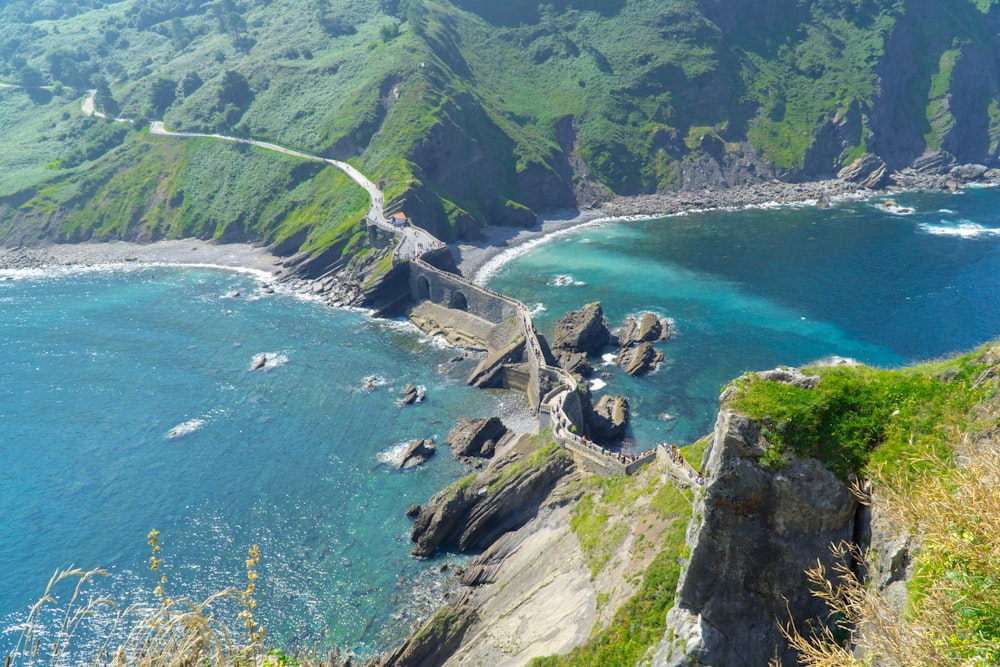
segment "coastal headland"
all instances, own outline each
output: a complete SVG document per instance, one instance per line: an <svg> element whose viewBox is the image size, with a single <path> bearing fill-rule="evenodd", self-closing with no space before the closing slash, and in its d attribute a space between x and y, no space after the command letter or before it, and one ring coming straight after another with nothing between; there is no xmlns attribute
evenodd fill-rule
<svg viewBox="0 0 1000 667"><path fill-rule="evenodd" d="M484 551L460 576L468 589L427 622L398 652L385 657L380 664L457 664L486 660L494 664L522 664L533 656L564 652L584 641L593 627L609 627L613 612L640 589L638 580L626 575L630 571L643 572L653 564L653 551L642 548L643 541L662 541L664 533L687 523L683 513L668 520L650 505L642 512L632 507L616 516L614 540L603 544L595 570L594 555L571 535L577 503L582 501L582 471L568 466L554 450L537 449L523 436L497 453L498 467L469 483L463 500L471 509L465 523L469 549ZM222 244L186 239L151 243L66 244L11 248L0 251L0 266L19 269L127 264L157 264L211 266L259 272L264 280L279 282L312 295L340 290L337 301L364 296L355 283L335 285L337 273L325 273L315 278L297 273L295 263L249 244ZM800 203L823 206L835 197L870 193L855 183L840 180L805 184L774 183L698 194L685 193L610 202L607 206L574 215L544 219L529 230L492 229L482 243L450 248L464 276L474 275L505 253L573 227L603 219L657 216L690 210ZM672 621L684 631L675 645L662 644L656 664L676 664L677 651L704 650L703 627L714 620L689 602L685 612ZM715 458L704 493L725 493L718 485L726 470L747 456L742 450L722 456L733 444L728 421L720 426L708 447ZM637 484L659 489L671 485L662 473L671 467L664 463L641 472ZM854 505L845 499L837 531L851 534L858 519ZM801 572L803 564L815 555L818 548L803 548L804 556L788 565L788 572ZM740 431L743 451L762 448L754 433ZM711 539L731 544L740 535L727 527ZM530 503L515 502L523 483L531 485ZM687 577L685 593L696 599L697 577ZM795 488L790 506L801 507L804 490ZM492 522L511 530L501 534L481 529ZM767 531L756 537L762 551L769 548ZM768 507L781 508L783 496L775 492ZM603 571L609 559L626 565ZM554 427L569 436L557 416ZM545 451L545 461L536 461L535 451ZM438 503L454 501L449 490ZM533 461L536 471L523 469L527 460ZM832 479L828 482L838 494L843 490ZM476 498L491 497L483 507ZM817 543L830 541L824 532Z"/></svg>

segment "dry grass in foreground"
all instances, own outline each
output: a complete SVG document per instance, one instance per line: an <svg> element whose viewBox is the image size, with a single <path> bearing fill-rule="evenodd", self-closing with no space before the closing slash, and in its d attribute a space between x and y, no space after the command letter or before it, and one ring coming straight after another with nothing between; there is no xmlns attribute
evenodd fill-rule
<svg viewBox="0 0 1000 667"><path fill-rule="evenodd" d="M1000 664L1000 495L996 491L1000 476L1000 453L991 448L974 456L965 467L924 472L919 482L902 491L877 478L878 504L890 512L920 540L906 611L897 610L876 587L859 580L850 565L853 558L865 556L844 545L835 549L841 560L831 575L820 566L808 573L816 594L828 603L839 632L827 630L803 633L793 626L786 627L786 637L801 656L800 663L809 667L858 667L872 665L901 665L944 667Z"/></svg>
<svg viewBox="0 0 1000 667"><path fill-rule="evenodd" d="M319 663L311 654L291 656L267 647L265 643L266 631L255 619L256 602L255 597L259 552L256 544L247 551L245 588L230 587L198 602L185 597L173 598L167 594L167 579L163 572L158 530L148 534L148 543L151 547L150 568L156 577L155 593L159 607L132 606L122 609L112 600L104 597L85 600L85 590L99 577L108 576L106 571L71 568L53 575L42 598L32 607L16 646L6 658L5 667L84 665L120 667L184 667L196 665L229 666L274 664L310 666ZM114 618L109 627L102 626L101 639L96 646L92 640L80 647L84 623L99 616ZM60 615L54 632L43 620L43 615L58 603L57 590L72 585L72 594ZM229 617L234 610L242 631L234 633L217 613L223 609Z"/></svg>

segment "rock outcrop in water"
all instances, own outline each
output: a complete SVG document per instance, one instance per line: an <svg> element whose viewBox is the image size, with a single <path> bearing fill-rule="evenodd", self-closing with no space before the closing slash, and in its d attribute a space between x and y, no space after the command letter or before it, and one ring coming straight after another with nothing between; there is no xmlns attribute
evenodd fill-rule
<svg viewBox="0 0 1000 667"><path fill-rule="evenodd" d="M791 616L801 628L808 622L828 623L828 612L823 602L812 595L804 571L819 562L832 565L831 544L853 540L858 523L858 503L848 487L817 460L789 456L785 466L770 471L759 463L769 444L754 421L726 408L719 414L714 434L702 464L708 481L694 508L695 520L687 533L690 557L679 583L675 606L667 615L668 631L652 662L658 667L689 667L705 665L765 665L776 656L784 666L797 663L779 630Z"/></svg>
<svg viewBox="0 0 1000 667"><path fill-rule="evenodd" d="M592 438L599 441L612 441L617 440L624 436L628 422L629 410L629 404L627 398L623 396L603 395L594 407L588 424Z"/></svg>
<svg viewBox="0 0 1000 667"><path fill-rule="evenodd" d="M425 395L425 389L422 387L415 387L412 383L408 383L404 388L403 395L400 402L404 405L409 405L423 402Z"/></svg>
<svg viewBox="0 0 1000 667"><path fill-rule="evenodd" d="M484 419L473 419L461 418L457 420L456 425L448 435L447 440L451 448L452 454L455 458L464 460L471 457L486 458L492 458L496 448L506 442L514 433L506 427L498 417L494 416Z"/></svg>
<svg viewBox="0 0 1000 667"><path fill-rule="evenodd" d="M624 369L627 374L634 376L641 376L646 375L653 371L664 358L662 351L658 350L649 342L642 342L633 346L623 347L616 356L615 362Z"/></svg>
<svg viewBox="0 0 1000 667"><path fill-rule="evenodd" d="M599 354L605 346L612 342L612 336L606 322L600 302L596 302L584 306L580 310L568 312L556 325L552 346L554 351L566 351L591 355Z"/></svg>
<svg viewBox="0 0 1000 667"><path fill-rule="evenodd" d="M436 453L436 448L433 439L426 438L422 438L410 442L406 450L397 467L397 469L409 468L420 464L432 457Z"/></svg>
<svg viewBox="0 0 1000 667"><path fill-rule="evenodd" d="M640 314L638 318L632 315L628 316L624 326L612 333L619 346L626 347L645 342L655 342L668 339L670 335L670 327L669 322L666 318L658 316L650 312L645 312Z"/></svg>
<svg viewBox="0 0 1000 667"><path fill-rule="evenodd" d="M565 452L554 444L544 449L527 455L516 451L494 459L484 471L467 477L435 495L418 513L410 537L415 544L411 554L417 557L431 557L443 546L453 547L463 552L484 549L502 534L520 527L533 517L555 483L575 465Z"/></svg>

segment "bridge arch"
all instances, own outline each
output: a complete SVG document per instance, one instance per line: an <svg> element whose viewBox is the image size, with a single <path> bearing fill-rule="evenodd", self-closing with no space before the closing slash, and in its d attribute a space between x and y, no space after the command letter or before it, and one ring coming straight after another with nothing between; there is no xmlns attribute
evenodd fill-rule
<svg viewBox="0 0 1000 667"><path fill-rule="evenodd" d="M455 290L452 294L450 299L449 306L452 309L465 311L468 310L468 301L464 293L459 290Z"/></svg>

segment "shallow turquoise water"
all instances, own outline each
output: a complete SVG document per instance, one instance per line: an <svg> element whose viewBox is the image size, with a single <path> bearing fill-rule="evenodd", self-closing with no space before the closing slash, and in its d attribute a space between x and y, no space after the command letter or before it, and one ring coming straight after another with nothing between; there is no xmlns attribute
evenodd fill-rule
<svg viewBox="0 0 1000 667"><path fill-rule="evenodd" d="M0 567L6 576L0 594L0 648L5 652L17 639L17 625L57 567L107 567L113 576L97 589L126 603L147 600L154 583L146 567L148 530L161 530L170 594L206 595L228 585L242 586L246 547L261 544L260 612L272 636L305 645L319 641L370 651L396 642L409 630L422 600L437 599L446 578L439 570L453 555L426 562L410 559L406 508L427 498L464 472L444 450L425 466L400 473L386 462L399 444L416 437L444 437L458 416L485 416L510 409L512 396L467 388L463 383L472 362L451 364L454 351L436 347L406 326L330 309L285 295L262 295L253 277L203 269L142 268L133 271L26 274L0 281ZM995 190L972 190L958 196L912 193L895 198L916 211L908 215L885 213L872 202L848 202L822 212L812 208L704 213L636 223L604 224L572 231L523 255L500 271L490 285L540 308L537 323L548 334L561 313L599 299L613 325L643 309L672 317L676 335L661 346L668 359L654 376L634 380L611 368L606 391L629 395L633 405L632 437L640 447L664 439L687 444L710 430L721 386L745 370L799 364L835 354L889 367L970 348L1000 333L1000 231ZM403 408L396 401L407 381L427 387L427 404ZM255 355L264 352L279 363L265 372L249 371ZM386 382L369 393L360 388L370 374ZM225 298L235 288L244 296Z"/></svg>
<svg viewBox="0 0 1000 667"><path fill-rule="evenodd" d="M7 649L17 639L14 627L58 567L107 567L114 575L97 589L127 603L146 598L155 584L146 567L148 530L160 529L170 594L201 597L229 585L245 586L243 562L250 544L261 545L260 610L271 636L298 643L333 642L363 651L395 642L411 628L417 603L440 593L442 560L422 562L410 558L408 505L422 502L463 473L446 448L423 467L400 472L386 462L395 446L412 438L434 436L441 443L458 416L486 416L513 402L510 395L474 390L462 384L471 362L449 364L455 350L440 349L405 325L334 310L288 296L260 294L253 278L220 271L160 269L24 277L0 282L0 342L0 565L6 585L0 590L1 648ZM396 401L408 381L428 388L425 404L400 408ZM263 372L249 371L255 354L265 352L279 363ZM385 384L367 393L361 386L366 375L378 375ZM233 288L244 296L225 298Z"/></svg>
<svg viewBox="0 0 1000 667"><path fill-rule="evenodd" d="M697 213L640 222L603 223L569 231L528 251L500 270L488 284L541 309L535 322L550 336L558 317L591 301L601 301L611 326L619 326L628 314L648 310L674 319L675 337L659 346L668 357L657 373L644 379L632 379L612 367L599 368L614 374L602 391L626 394L634 406L632 436L641 449L662 439L688 444L709 431L718 408L717 397L723 385L746 370L763 370L783 364L797 365L836 355L880 366L894 366L969 349L1000 335L1000 217L995 189L970 189L959 195L913 192L894 197L899 207L887 212L883 200L843 202L827 210L804 207Z"/></svg>

